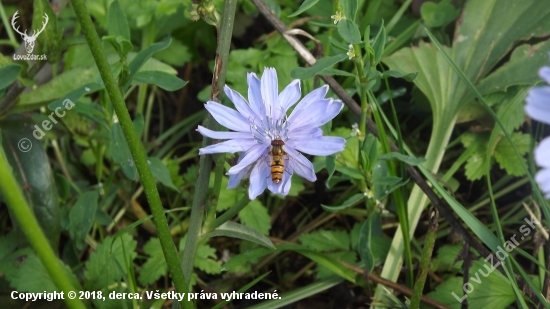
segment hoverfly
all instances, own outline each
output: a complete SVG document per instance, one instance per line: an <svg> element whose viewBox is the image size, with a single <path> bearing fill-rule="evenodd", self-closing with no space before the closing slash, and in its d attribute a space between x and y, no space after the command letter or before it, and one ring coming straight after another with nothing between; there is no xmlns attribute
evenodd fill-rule
<svg viewBox="0 0 550 309"><path fill-rule="evenodd" d="M278 137L271 141L271 149L269 155L271 158L270 168L271 170L271 176L273 183L278 184L282 181L284 171L285 167L284 157L286 154L283 148L285 142Z"/></svg>

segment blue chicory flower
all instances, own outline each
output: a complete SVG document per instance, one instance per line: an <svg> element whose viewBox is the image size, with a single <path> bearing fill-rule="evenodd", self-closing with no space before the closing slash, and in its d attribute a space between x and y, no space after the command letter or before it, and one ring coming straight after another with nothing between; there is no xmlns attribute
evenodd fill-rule
<svg viewBox="0 0 550 309"><path fill-rule="evenodd" d="M225 93L235 106L235 110L213 101L208 101L204 106L219 123L234 132L218 132L199 126L198 131L204 136L225 141L200 149L198 154L230 153L241 152L237 164L229 169L227 175L229 175L228 189L235 188L243 178L250 177L249 198L254 199L264 191L266 187L275 194L287 195L291 185L291 177L295 173L312 182L317 179L312 164L302 153L313 155L326 156L342 151L345 145L345 139L341 137L323 136L319 127L333 119L343 109L343 103L339 100L325 98L328 90L328 85L320 87L306 95L296 106L288 118L286 113L301 98L300 81L294 80L279 94L278 89L278 80L275 68L265 68L261 80L253 73L248 73L248 101L239 93L226 86L224 88ZM284 170L281 181L277 183L271 179L271 159L272 141L279 139L284 143Z"/></svg>
<svg viewBox="0 0 550 309"><path fill-rule="evenodd" d="M526 100L527 103L525 107L526 113L533 119L543 123L550 124L550 86L542 86L536 87L530 90ZM542 168L536 175L535 179L544 193L546 198L550 200L550 136L541 141L534 152L535 163ZM539 72L539 76L546 81L547 84L550 84L550 67L542 67Z"/></svg>

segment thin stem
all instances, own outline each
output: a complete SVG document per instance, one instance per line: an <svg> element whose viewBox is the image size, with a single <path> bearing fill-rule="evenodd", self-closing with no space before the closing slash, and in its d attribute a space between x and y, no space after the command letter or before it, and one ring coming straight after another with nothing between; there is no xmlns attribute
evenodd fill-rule
<svg viewBox="0 0 550 309"><path fill-rule="evenodd" d="M206 155L200 157L199 166L199 175L195 191L191 213L190 222L183 254L182 265L183 273L188 286L191 279L200 231L204 214L209 181L212 163L212 156ZM230 48L234 22L237 0L224 0L224 10L218 33L218 40L216 58L213 74L211 100L221 102L220 98L223 91L227 66L227 62ZM218 125L210 114L205 121L205 126L210 129L217 129ZM202 145L204 147L212 143L210 138L204 137ZM217 199L216 193L213 193L215 199ZM219 174L219 167L215 170Z"/></svg>
<svg viewBox="0 0 550 309"><path fill-rule="evenodd" d="M18 223L19 223L29 242L43 264L52 280L59 289L66 294L71 291L77 291L71 284L60 263L38 223L35 217L18 186L16 181L12 173L12 169L9 165L2 149L0 148L0 183L0 187L8 206L14 215ZM86 308L85 304L79 299L71 299L65 296L65 302L69 308Z"/></svg>
<svg viewBox="0 0 550 309"><path fill-rule="evenodd" d="M169 229L155 181L151 172L148 164L145 150L136 133L122 95L103 50L101 42L85 6L84 0L72 0L73 7L80 24L83 30L95 61L122 128L124 134L133 158L135 162L146 197L149 203L165 258L175 287L177 292L182 293L187 293L188 289L183 276L179 263L175 246L171 238ZM194 308L192 302L183 302L183 308Z"/></svg>
<svg viewBox="0 0 550 309"><path fill-rule="evenodd" d="M0 17L2 20L2 22L10 40L5 43L8 43L14 47L17 48L19 44L15 38L14 34L12 30L12 29L8 23L8 19L1 1L0 2Z"/></svg>
<svg viewBox="0 0 550 309"><path fill-rule="evenodd" d="M247 206L250 201L247 194L245 196L229 209L225 212L219 217L214 220L210 226L207 226L206 231L207 232L213 231L214 229L218 227L222 224L230 220L236 215L246 206Z"/></svg>
<svg viewBox="0 0 550 309"><path fill-rule="evenodd" d="M436 209L432 206L430 210L430 222L428 231L424 242L424 246L419 269L416 282L415 281L414 290L410 304L410 308L419 308L421 298L423 294L424 287L429 269L432 253L433 253L438 225L439 214Z"/></svg>

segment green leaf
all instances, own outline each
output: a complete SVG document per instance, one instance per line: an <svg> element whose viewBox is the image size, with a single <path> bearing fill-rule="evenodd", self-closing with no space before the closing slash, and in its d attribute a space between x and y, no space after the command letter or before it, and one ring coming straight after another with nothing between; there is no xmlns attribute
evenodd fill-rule
<svg viewBox="0 0 550 309"><path fill-rule="evenodd" d="M83 250L85 247L85 239L94 222L96 212L98 205L99 194L97 190L88 191L81 194L75 204L71 209L69 213L69 218L70 222L68 228L71 239L74 239L77 250Z"/></svg>
<svg viewBox="0 0 550 309"><path fill-rule="evenodd" d="M266 208L257 200L252 200L244 209L239 212L239 218L244 225L254 229L259 232L263 235L268 235L271 227L270 217Z"/></svg>
<svg viewBox="0 0 550 309"><path fill-rule="evenodd" d="M471 308L508 308L515 300L515 295L510 282L507 278L498 271L487 271L493 269L489 262L475 261L469 271L469 281L474 289L467 296L468 306ZM460 299L464 296L463 285L463 279L460 277L453 277L448 279L434 291L426 295L427 296L450 308L457 309L461 308L461 304L456 298ZM491 273L486 277L480 273L486 274ZM492 257L497 260L495 256ZM479 281L479 283L473 280Z"/></svg>
<svg viewBox="0 0 550 309"><path fill-rule="evenodd" d="M338 32L343 39L347 42L351 44L358 44L362 42L361 37L361 35L357 26L353 21L346 19L342 19L344 20L339 21L337 26Z"/></svg>
<svg viewBox="0 0 550 309"><path fill-rule="evenodd" d="M374 64L370 65L373 66L379 63L382 56L384 52L386 41L386 32L383 22L377 34L373 40L372 46L374 53Z"/></svg>
<svg viewBox="0 0 550 309"><path fill-rule="evenodd" d="M235 292L239 293L242 293L249 290L249 289L264 278L272 272L270 271L266 273L254 279L254 280L242 287L238 290ZM227 299L224 301L222 301L212 308L213 309L219 309L226 305L234 299L229 300Z"/></svg>
<svg viewBox="0 0 550 309"><path fill-rule="evenodd" d="M299 67L294 69L290 72L291 77L297 79L306 79L311 78L320 73L324 70L334 65L335 64L344 60L348 57L346 54L340 54L333 56L329 57L325 57L316 61L314 65L308 68Z"/></svg>
<svg viewBox="0 0 550 309"><path fill-rule="evenodd" d="M253 242L266 247L270 248L275 249L274 245L269 238L261 234L256 230L251 228L231 221L227 221L221 225L213 231L205 235L205 237L210 237L223 236L237 238Z"/></svg>
<svg viewBox="0 0 550 309"><path fill-rule="evenodd" d="M133 82L150 84L155 85L159 87L168 91L174 91L180 89L185 86L188 82L182 80L175 76L161 71L143 71L135 74L132 78Z"/></svg>
<svg viewBox="0 0 550 309"><path fill-rule="evenodd" d="M372 237L375 232L373 232L377 225L380 225L381 218L378 212L371 214L365 222L361 228L358 243L358 252L361 259L367 272L371 273L375 266L374 259L373 250L371 249L371 245Z"/></svg>
<svg viewBox="0 0 550 309"><path fill-rule="evenodd" d="M34 254L29 254L22 264L18 265L21 262L14 260L10 271L6 272L6 277L9 282L11 287L20 292L37 293L60 291L59 289L53 281L48 272L38 257ZM78 280L69 267L60 261L58 260L65 274L69 279L71 283L75 287L80 287Z"/></svg>
<svg viewBox="0 0 550 309"><path fill-rule="evenodd" d="M516 176L521 176L525 174L523 167L522 162L518 160L514 150L508 139L502 138L498 143L495 149L494 155L496 160L499 164L508 174ZM531 143L531 138L529 134L525 134L517 132L510 134L511 141L515 146L520 155L523 155L529 151ZM523 157L521 161L526 161Z"/></svg>
<svg viewBox="0 0 550 309"><path fill-rule="evenodd" d="M475 180L479 179L485 175L485 166L487 149L487 145L489 141L489 137L487 133L477 134L467 133L462 136L461 141L465 148L473 147L475 149L473 154L468 160L465 166L465 173L466 177L470 180Z"/></svg>
<svg viewBox="0 0 550 309"><path fill-rule="evenodd" d="M230 271L246 263L248 263L254 260L271 253L276 252L276 250L274 250L262 247L251 249L234 256L222 266L222 271Z"/></svg>
<svg viewBox="0 0 550 309"><path fill-rule="evenodd" d="M346 18L347 19L353 22L355 22L356 15L358 7L358 0L340 0L339 2L342 9ZM365 40L369 40L367 36Z"/></svg>
<svg viewBox="0 0 550 309"><path fill-rule="evenodd" d="M402 78L409 82L411 82L415 79L418 74L418 72L408 73L404 73L399 71L393 70L386 70L381 76L381 78L391 77L398 78Z"/></svg>
<svg viewBox="0 0 550 309"><path fill-rule="evenodd" d="M319 73L319 75L336 76L342 76L355 77L355 75L346 71L341 70L332 68L326 68Z"/></svg>
<svg viewBox="0 0 550 309"><path fill-rule="evenodd" d="M448 271L452 269L457 271L461 269L463 261L459 261L455 263L458 256L462 247L461 245L443 245L437 252L437 256L433 259L431 267L431 271Z"/></svg>
<svg viewBox="0 0 550 309"><path fill-rule="evenodd" d="M164 41L158 42L151 45L137 53L135 57L130 62L128 66L130 71L130 77L137 73L144 63L156 52L162 50L166 48L170 45L171 39L169 38Z"/></svg>
<svg viewBox="0 0 550 309"><path fill-rule="evenodd" d="M151 238L143 247L144 252L149 255L146 261L143 265L139 274L138 280L142 286L147 286L153 283L163 276L167 275L168 268L164 256L160 242L158 238Z"/></svg>
<svg viewBox="0 0 550 309"><path fill-rule="evenodd" d="M314 232L306 234L302 234L299 239L302 244L306 247L316 251L344 250L349 250L350 244L350 239L349 234L345 231L336 230L332 231L328 230L321 230L323 231Z"/></svg>
<svg viewBox="0 0 550 309"><path fill-rule="evenodd" d="M91 80L95 79L97 72L96 67L87 69L82 67L78 67L67 71L65 71L57 76L49 82L39 86L30 92L21 94L21 95L14 111L20 110L26 106L30 106L29 108L42 106L46 102L59 99L65 100L65 96L75 90L80 89L84 89L85 86L89 86Z"/></svg>
<svg viewBox="0 0 550 309"><path fill-rule="evenodd" d="M209 274L219 274L221 271L221 262L216 260L216 250L213 248L205 244L200 244L197 249L196 258L195 256L194 266L205 272Z"/></svg>
<svg viewBox="0 0 550 309"><path fill-rule="evenodd" d="M8 64L0 69L0 90L4 89L7 87L15 81L19 75L21 71L21 66L16 64Z"/></svg>
<svg viewBox="0 0 550 309"><path fill-rule="evenodd" d="M114 162L119 165L127 178L134 181L137 180L137 170L127 143L123 133L119 122L117 120L112 126L109 133L110 143L110 151Z"/></svg>
<svg viewBox="0 0 550 309"><path fill-rule="evenodd" d="M417 158L400 153L396 152L389 152L391 153L386 153L379 156L378 159L383 160L393 160L395 159L404 162L409 165L415 166L424 163L426 160L423 158Z"/></svg>
<svg viewBox="0 0 550 309"><path fill-rule="evenodd" d="M79 87L70 92L66 94L62 97L48 104L48 108L50 111L54 111L58 108L63 109L67 109L67 105L70 104L69 100L73 103L78 101L82 97L87 94L91 94L100 90L105 87L101 84L97 83L89 83Z"/></svg>
<svg viewBox="0 0 550 309"><path fill-rule="evenodd" d="M338 252L334 252L326 253L327 256L337 261L347 263L351 265L355 265L357 261L356 262L357 257L356 253L351 251L340 251ZM328 277L334 276L334 272L322 265L320 263L317 268L316 278L319 279L330 278Z"/></svg>
<svg viewBox="0 0 550 309"><path fill-rule="evenodd" d="M338 211L355 205L361 201L365 198L365 194L359 193L352 196L345 201L340 205L338 206L329 206L322 204L321 205L324 210L331 212L336 212Z"/></svg>
<svg viewBox="0 0 550 309"><path fill-rule="evenodd" d="M424 2L420 9L420 13L423 20L427 27L441 27L447 25L458 17L460 10L454 7L450 0L444 0L438 3L432 2Z"/></svg>
<svg viewBox="0 0 550 309"><path fill-rule="evenodd" d="M119 267L125 267L125 257L127 263L131 265L136 255L135 250L137 243L130 235L125 233L113 240L113 237L107 237L98 245L85 264L85 269L84 273L85 285L86 290L100 290L123 277Z"/></svg>
<svg viewBox="0 0 550 309"><path fill-rule="evenodd" d="M540 79L537 73L540 68L548 63L548 54L550 51L550 41L547 40L535 45L524 44L515 48L508 62L498 68L482 80L480 82L478 89L483 95L499 91L507 91L509 87L518 85L529 86L539 83Z"/></svg>
<svg viewBox="0 0 550 309"><path fill-rule="evenodd" d="M129 26L125 15L118 1L119 0L114 0L111 4L108 10L107 15L107 29L109 35L115 37L120 36L124 37L128 41L131 39Z"/></svg>
<svg viewBox="0 0 550 309"><path fill-rule="evenodd" d="M298 9L298 10L287 16L290 17L294 17L304 12L315 5L319 0L305 0Z"/></svg>
<svg viewBox="0 0 550 309"><path fill-rule="evenodd" d="M170 176L170 171L168 169L160 159L155 157L149 157L148 160L151 171L156 180L160 181L163 185L170 188L176 190L174 191L179 191L172 181L171 174Z"/></svg>
<svg viewBox="0 0 550 309"><path fill-rule="evenodd" d="M356 169L344 166L336 166L336 170L345 175L355 179L364 179L365 176L364 175L361 171Z"/></svg>
<svg viewBox="0 0 550 309"><path fill-rule="evenodd" d="M32 29L37 31L43 28L45 20L44 16L47 15L48 17L47 23L42 33L36 38L38 47L32 53L41 54L48 54L48 59L51 63L55 62L57 55L51 55L58 47L59 43L61 39L62 33L57 31L57 14L54 13L52 6L48 0L35 0L33 6L34 14L33 12Z"/></svg>
<svg viewBox="0 0 550 309"><path fill-rule="evenodd" d="M19 184L25 197L35 216L43 232L53 248L57 248L61 229L59 199L54 177L48 157L44 150L39 139L32 134L32 130L37 133L38 137L43 138L37 131L38 125L35 125L33 121L20 115L14 115L0 121L0 138L4 151L13 173ZM22 242L26 242L26 238L23 234L19 234L19 238ZM23 232L16 226L17 233Z"/></svg>

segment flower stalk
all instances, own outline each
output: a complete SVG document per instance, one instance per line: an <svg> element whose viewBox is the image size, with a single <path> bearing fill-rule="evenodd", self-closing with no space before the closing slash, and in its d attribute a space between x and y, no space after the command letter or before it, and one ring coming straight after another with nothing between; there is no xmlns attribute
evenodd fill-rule
<svg viewBox="0 0 550 309"><path fill-rule="evenodd" d="M201 156L199 163L199 176L193 200L190 222L183 254L182 265L183 272L187 286L189 285L191 279L197 247L200 236L200 232L203 220L204 212L208 210L210 214L206 217L209 222L214 219L216 210L217 202L221 187L221 182L223 171L223 161L226 155L220 155L216 158L215 181L215 189L210 196L208 208L205 207L208 190L210 174L212 166L212 157L209 155L205 156ZM225 79L228 57L231 43L237 0L225 0L224 6L224 10L218 33L217 55L214 68L211 99L221 103L221 95L225 84ZM207 129L217 129L219 126L211 115L208 115L204 124ZM212 140L205 136L202 145L204 147L211 144ZM206 221L205 226L210 225Z"/></svg>
<svg viewBox="0 0 550 309"><path fill-rule="evenodd" d="M108 94L120 123L138 172L148 203L149 203L162 248L176 291L180 293L187 293L188 289L182 273L177 255L176 248L171 238L169 227L164 212L156 184L148 164L145 150L136 133L122 95L120 89L105 55L102 45L83 0L71 0L77 18L83 30L95 61L106 88ZM183 302L183 308L194 308L192 302Z"/></svg>
<svg viewBox="0 0 550 309"><path fill-rule="evenodd" d="M70 291L76 291L65 274L64 270L39 225L30 207L27 203L19 187L4 153L0 146L0 182L0 191L2 192L8 206L12 212L32 247L54 283L58 288L66 294ZM85 304L79 299L71 299L67 297L64 300L69 308L82 309L86 308Z"/></svg>

